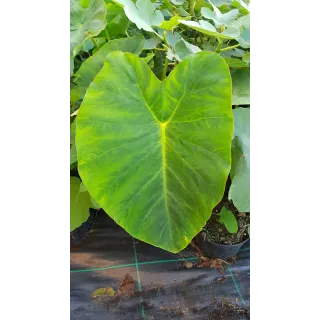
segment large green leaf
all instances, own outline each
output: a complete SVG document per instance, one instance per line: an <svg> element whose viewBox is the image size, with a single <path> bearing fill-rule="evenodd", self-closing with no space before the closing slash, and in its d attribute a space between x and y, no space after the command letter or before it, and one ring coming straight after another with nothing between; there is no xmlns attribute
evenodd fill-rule
<svg viewBox="0 0 320 320"><path fill-rule="evenodd" d="M208 52L201 52L182 61L163 82L158 80L144 61L132 54L119 52L108 54L104 67L91 83L77 116L76 142L78 157L78 169L83 181L90 193L110 216L133 236L139 239L172 252L178 252L187 246L191 240L202 228L211 214L213 208L222 198L231 163L231 144L233 128L233 117L231 107L231 80L228 67L223 58L216 54Z"/></svg>
<svg viewBox="0 0 320 320"><path fill-rule="evenodd" d="M241 212L250 212L250 108L238 108L233 110L234 118L234 137L232 149L232 168L230 173L232 181L229 192L229 199L231 199L236 207Z"/></svg>
<svg viewBox="0 0 320 320"><path fill-rule="evenodd" d="M239 29L234 26L233 25L227 28L221 33L218 32L214 26L207 21L203 20L199 20L199 21L200 22L179 20L180 23L185 25L200 32L208 35L217 37L223 39L235 39L239 38L240 34L240 33Z"/></svg>
<svg viewBox="0 0 320 320"><path fill-rule="evenodd" d="M93 0L87 1L85 5L82 0L70 0L70 54L71 58L75 56L79 51L81 47L85 40L98 34L105 28L106 24L106 14L107 10L104 0Z"/></svg>
<svg viewBox="0 0 320 320"><path fill-rule="evenodd" d="M92 205L90 196L88 192L84 187L81 182L77 177L70 177L70 232L83 224L88 219L90 214L89 209Z"/></svg>
<svg viewBox="0 0 320 320"><path fill-rule="evenodd" d="M232 104L235 105L249 105L250 103L250 70L241 69L239 70L231 70L232 82Z"/></svg>
<svg viewBox="0 0 320 320"><path fill-rule="evenodd" d="M113 51L120 50L124 52L130 52L139 55L142 51L144 43L144 38L141 34L137 34L130 38L127 38L112 40L107 43L98 50L94 55L90 57L82 64L80 68L75 75L74 83L77 85L72 88L71 98L72 97L77 100L82 99L85 94L87 89L94 78L102 68L106 57L109 53Z"/></svg>
<svg viewBox="0 0 320 320"><path fill-rule="evenodd" d="M129 20L136 24L139 29L144 29L145 31L154 32L152 26L159 26L164 19L164 17L161 11L157 10L157 6L149 0L137 0L135 4L129 0L115 0L115 2L123 6L125 12Z"/></svg>

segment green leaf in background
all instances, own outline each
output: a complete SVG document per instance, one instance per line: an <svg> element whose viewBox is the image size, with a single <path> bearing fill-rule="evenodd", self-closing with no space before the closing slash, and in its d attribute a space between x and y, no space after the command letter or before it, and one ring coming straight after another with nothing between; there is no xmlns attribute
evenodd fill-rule
<svg viewBox="0 0 320 320"><path fill-rule="evenodd" d="M94 44L93 42L90 38L86 40L85 39L85 43L84 41L82 48L82 51L87 52L88 52L92 49L94 48Z"/></svg>
<svg viewBox="0 0 320 320"><path fill-rule="evenodd" d="M107 24L106 29L109 34L110 37L114 37L118 35L125 35L128 28L129 22L129 20L126 15L123 9L119 6L111 3L107 5Z"/></svg>
<svg viewBox="0 0 320 320"><path fill-rule="evenodd" d="M184 0L171 0L169 1L175 5L181 5L186 1Z"/></svg>
<svg viewBox="0 0 320 320"><path fill-rule="evenodd" d="M239 9L242 14L246 14L250 13L250 11L249 7L244 1L240 0L232 0L231 5L234 7Z"/></svg>
<svg viewBox="0 0 320 320"><path fill-rule="evenodd" d="M189 43L183 39L182 39L178 41L177 41L174 48L175 52L175 56L179 62L180 61L181 61L192 55L194 55L202 50L198 47Z"/></svg>
<svg viewBox="0 0 320 320"><path fill-rule="evenodd" d="M91 199L89 193L83 187L81 182L79 178L75 177L70 177L70 232L82 225L82 223L86 222L90 214L89 209L91 206Z"/></svg>
<svg viewBox="0 0 320 320"><path fill-rule="evenodd" d="M137 34L132 37L112 40L108 42L97 51L94 55L90 57L82 64L80 68L75 75L74 83L77 85L72 88L72 96L77 98L77 100L82 99L85 94L87 89L94 78L102 68L106 57L109 53L113 51L120 50L124 52L131 52L138 55L142 52L143 47L144 43L144 38L141 34Z"/></svg>
<svg viewBox="0 0 320 320"><path fill-rule="evenodd" d="M154 36L148 39L145 39L143 49L146 49L151 50L157 47L158 44L162 42L161 41L158 37Z"/></svg>
<svg viewBox="0 0 320 320"><path fill-rule="evenodd" d="M230 188L228 197L232 200L236 208L241 212L250 212L250 108L238 108L233 110L234 118L234 136L232 150L232 166L230 174L232 181Z"/></svg>
<svg viewBox="0 0 320 320"><path fill-rule="evenodd" d="M250 52L247 52L243 55L242 60L248 64L250 64Z"/></svg>
<svg viewBox="0 0 320 320"><path fill-rule="evenodd" d="M70 128L70 169L74 168L76 164L77 160L76 148L75 143L75 137L76 123L74 120Z"/></svg>
<svg viewBox="0 0 320 320"><path fill-rule="evenodd" d="M238 231L238 224L237 220L234 215L231 211L224 207L223 207L220 213L219 214L220 217L219 222L223 224L226 228L229 233L237 233Z"/></svg>
<svg viewBox="0 0 320 320"><path fill-rule="evenodd" d="M180 23L187 26L200 32L208 35L217 37L221 39L235 39L239 38L240 34L240 33L239 29L233 26L231 26L227 28L221 33L218 32L214 26L207 21L203 20L199 20L199 21L200 22L179 20Z"/></svg>
<svg viewBox="0 0 320 320"><path fill-rule="evenodd" d="M142 60L143 60L147 63L148 63L152 60L155 55L154 53L148 53L146 57L142 58Z"/></svg>
<svg viewBox="0 0 320 320"><path fill-rule="evenodd" d="M185 20L192 18L190 17L183 17L185 18L178 16L172 16L169 21L163 21L159 26L159 28L161 28L165 30L172 30L178 26L180 22L178 21L180 20L187 19Z"/></svg>
<svg viewBox="0 0 320 320"><path fill-rule="evenodd" d="M250 103L250 70L246 70L242 69L243 70L231 70L232 84L232 104L235 105L249 105Z"/></svg>
<svg viewBox="0 0 320 320"><path fill-rule="evenodd" d="M152 72L146 63L135 55L116 51L107 56L104 67L94 79L89 88L77 116L76 142L78 157L78 169L82 179L91 194L111 217L130 234L138 239L172 252L177 252L185 248L196 234L201 230L210 216L213 208L222 198L231 165L231 144L233 128L233 119L231 107L231 80L227 64L219 55L208 52L200 52L184 60L173 69L167 79L161 82Z"/></svg>
<svg viewBox="0 0 320 320"><path fill-rule="evenodd" d="M164 19L164 17L161 11L157 10L157 6L149 0L137 0L135 4L129 0L115 0L115 2L123 6L125 13L129 20L136 24L139 29L143 29L150 32L156 32L152 28L152 26L159 26Z"/></svg>
<svg viewBox="0 0 320 320"><path fill-rule="evenodd" d="M225 58L225 60L230 68L248 68L248 63L247 63L244 61L240 59L234 58Z"/></svg>
<svg viewBox="0 0 320 320"><path fill-rule="evenodd" d="M233 25L234 26L240 30L240 36L237 40L241 46L242 48L246 49L250 47L250 14L248 14L246 15L241 17L234 22Z"/></svg>
<svg viewBox="0 0 320 320"><path fill-rule="evenodd" d="M239 9L234 9L224 14L220 12L220 11L216 6L212 4L214 11L212 11L208 8L202 8L201 10L201 14L206 18L214 21L216 28L221 28L219 27L224 26L226 27L232 25L233 23L236 19L239 13Z"/></svg>
<svg viewBox="0 0 320 320"><path fill-rule="evenodd" d="M75 56L78 53L86 39L97 35L105 28L106 24L106 3L102 0L91 0L86 2L86 7L82 6L81 0L70 0L70 46L71 58Z"/></svg>

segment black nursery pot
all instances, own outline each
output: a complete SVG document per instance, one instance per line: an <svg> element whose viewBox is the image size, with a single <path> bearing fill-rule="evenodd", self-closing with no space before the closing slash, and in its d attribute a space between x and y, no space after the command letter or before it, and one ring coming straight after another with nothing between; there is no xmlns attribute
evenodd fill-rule
<svg viewBox="0 0 320 320"><path fill-rule="evenodd" d="M225 260L237 255L237 254L243 245L245 243L250 239L247 239L242 242L238 244L229 245L214 243L207 240L204 240L201 232L197 237L197 241L199 249L208 257L211 258L216 258Z"/></svg>

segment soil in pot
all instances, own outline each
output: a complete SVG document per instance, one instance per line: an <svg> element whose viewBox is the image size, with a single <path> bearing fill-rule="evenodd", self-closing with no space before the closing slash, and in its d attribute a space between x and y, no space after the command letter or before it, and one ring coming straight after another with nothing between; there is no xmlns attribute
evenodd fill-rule
<svg viewBox="0 0 320 320"><path fill-rule="evenodd" d="M250 225L250 212L240 213L228 198L229 189L231 184L231 180L229 175L227 182L225 190L224 195L222 199L218 205L213 209L212 214L201 232L204 239L214 243L220 244L231 245L241 243L249 238L248 229L249 224ZM229 233L224 225L219 222L219 214L224 206L231 211L232 211L238 222L238 232L233 234Z"/></svg>

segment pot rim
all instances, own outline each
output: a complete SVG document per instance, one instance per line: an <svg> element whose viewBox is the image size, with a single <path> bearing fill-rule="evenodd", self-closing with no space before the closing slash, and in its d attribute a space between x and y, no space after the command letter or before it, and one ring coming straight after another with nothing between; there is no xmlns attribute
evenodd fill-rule
<svg viewBox="0 0 320 320"><path fill-rule="evenodd" d="M213 244L217 246L224 247L232 247L241 246L248 241L249 241L250 237L249 237L243 241L239 243L235 244L222 244L203 239L203 237L201 233L199 234L201 239L201 240L210 244Z"/></svg>

